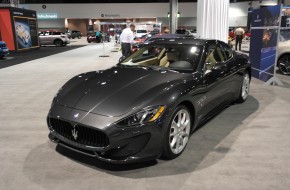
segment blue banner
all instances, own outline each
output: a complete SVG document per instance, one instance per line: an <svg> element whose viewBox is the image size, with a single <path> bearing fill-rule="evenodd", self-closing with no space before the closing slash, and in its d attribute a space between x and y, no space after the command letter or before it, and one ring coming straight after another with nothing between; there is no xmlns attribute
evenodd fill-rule
<svg viewBox="0 0 290 190"><path fill-rule="evenodd" d="M251 27L251 34L252 34L251 38L250 47L250 59L252 66L252 74L254 77L266 82L267 81L274 76L275 68L275 64L276 66L275 60L277 45L279 26L279 22L281 9L281 5L276 5L278 6L266 7L254 10L253 10L252 14Z"/></svg>

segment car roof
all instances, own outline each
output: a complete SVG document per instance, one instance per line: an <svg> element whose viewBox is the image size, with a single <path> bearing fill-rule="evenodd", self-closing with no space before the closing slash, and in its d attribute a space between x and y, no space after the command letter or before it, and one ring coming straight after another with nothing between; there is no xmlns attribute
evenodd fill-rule
<svg viewBox="0 0 290 190"><path fill-rule="evenodd" d="M39 32L60 32L64 33L65 32L54 30L43 30Z"/></svg>
<svg viewBox="0 0 290 190"><path fill-rule="evenodd" d="M212 39L202 39L193 37L193 36L181 34L164 34L160 35L156 35L150 38L146 41L145 40L144 44L174 44L178 43L196 45L205 45L208 43L217 43L217 42L221 43L221 41Z"/></svg>

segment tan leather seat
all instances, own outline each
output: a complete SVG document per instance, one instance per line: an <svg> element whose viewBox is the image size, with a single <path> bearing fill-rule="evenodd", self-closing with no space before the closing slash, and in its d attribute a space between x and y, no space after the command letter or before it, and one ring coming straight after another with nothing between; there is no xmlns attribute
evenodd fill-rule
<svg viewBox="0 0 290 190"><path fill-rule="evenodd" d="M159 66L162 67L166 67L166 64L168 68L167 62L168 64L167 55L165 55L160 61L160 62Z"/></svg>
<svg viewBox="0 0 290 190"><path fill-rule="evenodd" d="M160 65L158 66L164 67L168 67L170 63L174 62L179 60L178 56L178 52L174 52L176 51L172 52L167 52L166 55L167 56L164 56L160 61Z"/></svg>

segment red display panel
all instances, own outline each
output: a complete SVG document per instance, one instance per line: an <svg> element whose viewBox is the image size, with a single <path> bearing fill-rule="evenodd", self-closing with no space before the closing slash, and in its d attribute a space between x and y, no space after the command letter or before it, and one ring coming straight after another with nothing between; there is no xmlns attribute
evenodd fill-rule
<svg viewBox="0 0 290 190"><path fill-rule="evenodd" d="M9 49L13 51L14 49L15 51L14 37L12 29L12 24L11 20L10 11L9 9L0 9L0 29L2 41L4 41L6 42Z"/></svg>

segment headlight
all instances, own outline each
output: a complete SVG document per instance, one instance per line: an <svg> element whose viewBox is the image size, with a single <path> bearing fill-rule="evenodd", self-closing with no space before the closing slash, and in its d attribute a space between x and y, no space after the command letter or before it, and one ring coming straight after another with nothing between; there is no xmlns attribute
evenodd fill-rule
<svg viewBox="0 0 290 190"><path fill-rule="evenodd" d="M136 125L145 123L152 122L159 118L162 113L164 112L165 108L165 106L155 106L157 107L152 107L146 108L141 111L134 114L122 120L117 123L117 126L122 127L128 127Z"/></svg>

